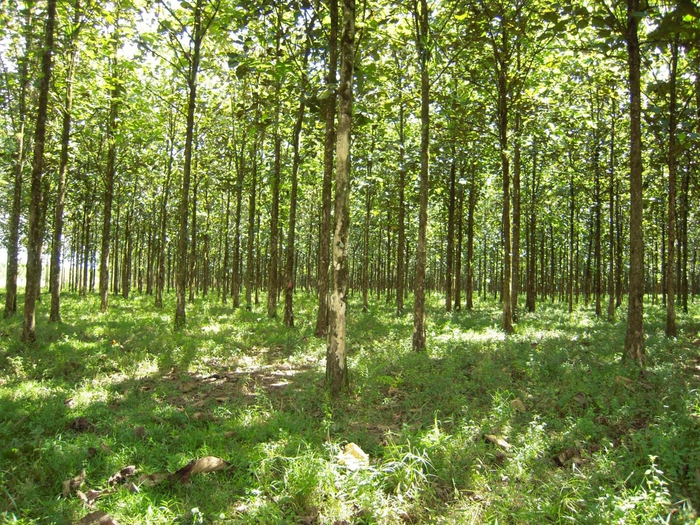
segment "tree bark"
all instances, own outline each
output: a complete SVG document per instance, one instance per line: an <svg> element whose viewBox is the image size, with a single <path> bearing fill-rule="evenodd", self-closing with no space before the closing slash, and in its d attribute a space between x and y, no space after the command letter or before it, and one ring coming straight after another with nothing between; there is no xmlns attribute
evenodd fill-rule
<svg viewBox="0 0 700 525"><path fill-rule="evenodd" d="M630 263L628 317L625 344L626 356L643 366L645 356L643 315L644 269L643 207L641 117L640 52L638 32L640 0L627 0L627 20L626 39L628 54L628 75L630 94L630 226Z"/></svg>
<svg viewBox="0 0 700 525"><path fill-rule="evenodd" d="M161 202L159 247L158 262L158 272L156 285L155 304L157 308L163 308L163 294L165 286L166 276L166 240L167 218L167 208L170 190L170 186L172 174L172 168L174 157L175 123L175 116L171 113L169 125L169 151L167 164L166 179Z"/></svg>
<svg viewBox="0 0 700 525"><path fill-rule="evenodd" d="M414 3L414 16L416 20L416 41L419 58L421 77L421 155L418 240L416 251L416 272L414 280L414 296L415 300L414 309L413 351L425 351L426 342L425 307L425 291L427 248L428 197L429 181L429 149L430 117L429 113L430 93L428 62L429 14L427 0L420 0Z"/></svg>
<svg viewBox="0 0 700 525"><path fill-rule="evenodd" d="M56 13L56 0L48 0L44 50L42 54L42 66L34 144L29 216L29 225L27 271L27 281L25 295L22 341L26 343L32 343L36 341L35 318L35 308L38 290L40 285L39 281L41 260L40 255L43 233L41 227L41 214L43 171L43 159L45 143L48 101L52 69L52 56L54 44L54 29Z"/></svg>
<svg viewBox="0 0 700 525"><path fill-rule="evenodd" d="M453 142L452 151L452 157L450 169L450 176L448 202L448 219L447 242L446 265L445 288L445 308L447 312L452 312L453 278L453 270L454 244L456 185L456 149Z"/></svg>
<svg viewBox="0 0 700 525"><path fill-rule="evenodd" d="M325 104L324 168L322 195L322 208L319 241L318 296L318 307L315 331L315 335L319 337L325 336L328 332L329 316L329 304L328 300L329 288L330 237L331 227L331 207L334 149L336 140L335 119L337 98L335 89L337 64L338 0L328 0L331 25L329 39L329 53L328 70L326 78L326 87L330 92Z"/></svg>
<svg viewBox="0 0 700 525"><path fill-rule="evenodd" d="M675 269L676 214L676 190L677 168L676 134L677 118L676 112L677 100L677 84L678 42L679 38L676 34L671 45L671 58L669 105L669 131L667 161L669 172L667 231L668 243L667 247L666 282L667 299L666 308L666 323L665 332L667 337L677 337L677 331L675 305L675 282L676 278Z"/></svg>
<svg viewBox="0 0 700 525"><path fill-rule="evenodd" d="M176 284L176 294L177 302L174 322L175 330L184 328L186 321L186 313L185 309L187 284L188 230L189 200L190 181L192 162L192 151L194 128L194 118L196 102L197 75L200 61L200 53L203 34L201 22L202 0L197 0L194 10L193 45L193 51L189 67L187 82L189 92L188 99L182 187L179 215L179 228L177 258L178 258Z"/></svg>
<svg viewBox="0 0 700 525"><path fill-rule="evenodd" d="M118 30L115 30L113 37L112 80L112 87L110 91L110 109L106 135L108 148L107 163L105 174L104 205L103 217L102 240L100 259L100 268L99 289L101 302L100 308L104 313L108 307L109 275L109 262L111 238L111 216L114 191L114 181L116 169L116 141L115 136L119 108L120 84L116 78L117 68Z"/></svg>
<svg viewBox="0 0 700 525"><path fill-rule="evenodd" d="M305 110L305 104L302 98L299 106L298 113L293 132L293 159L289 218L285 267L285 316L284 321L286 326L293 327L294 323L293 305L294 283L295 234L296 222L298 183L298 173L300 164L299 145Z"/></svg>
<svg viewBox="0 0 700 525"><path fill-rule="evenodd" d="M339 97L336 162L335 227L333 243L333 288L330 300L329 331L326 365L326 381L332 396L336 397L349 386L347 367L347 324L348 252L350 179L351 175L350 140L352 121L353 89L353 76L355 60L355 0L343 0L343 28L341 40L341 73L339 89Z"/></svg>

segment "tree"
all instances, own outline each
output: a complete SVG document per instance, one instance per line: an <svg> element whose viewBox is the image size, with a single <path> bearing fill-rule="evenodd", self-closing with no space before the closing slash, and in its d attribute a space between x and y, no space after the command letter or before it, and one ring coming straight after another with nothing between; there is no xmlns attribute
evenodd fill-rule
<svg viewBox="0 0 700 525"><path fill-rule="evenodd" d="M335 227L333 241L333 286L330 301L329 333L326 362L326 381L332 395L337 396L340 392L348 387L349 379L347 371L347 323L348 249L350 178L351 174L350 141L352 122L353 88L353 76L355 64L355 0L343 0L343 26L341 40L341 72L339 88L338 126L337 131L335 197Z"/></svg>
<svg viewBox="0 0 700 525"><path fill-rule="evenodd" d="M24 316L22 342L31 343L36 340L35 315L35 309L40 281L40 254L43 232L41 225L41 216L44 156L49 91L50 87L53 62L52 57L54 49L54 29L56 13L56 0L48 0L46 16L46 26L42 62L36 125L34 137L34 142L29 217L29 228L27 252L27 284L25 293Z"/></svg>
<svg viewBox="0 0 700 525"><path fill-rule="evenodd" d="M425 285L427 250L428 193L429 181L430 102L430 90L428 66L429 52L429 15L427 0L415 0L413 8L413 14L416 27L415 31L416 43L419 59L421 78L421 136L419 217L418 238L416 252L416 272L414 280L414 295L415 299L414 308L413 351L423 351L426 345L425 308Z"/></svg>

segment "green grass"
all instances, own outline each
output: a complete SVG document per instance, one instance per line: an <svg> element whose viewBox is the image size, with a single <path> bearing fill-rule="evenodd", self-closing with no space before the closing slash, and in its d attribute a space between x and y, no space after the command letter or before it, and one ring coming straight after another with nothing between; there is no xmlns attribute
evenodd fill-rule
<svg viewBox="0 0 700 525"><path fill-rule="evenodd" d="M297 296L296 329L286 329L280 319L269 320L261 309L235 311L204 298L189 306L187 330L172 333L173 303L157 311L150 296L137 296L128 301L112 296L109 312L101 314L96 296L83 300L66 293L62 309L64 324L47 325L46 298L39 305L37 344L20 344L21 314L0 322L0 523L72 523L97 508L122 523L457 523L696 523L700 500L700 326L697 303L689 315L678 317L682 336L672 341L663 336L663 309L646 306L648 364L644 373L621 359L626 324L601 321L584 308L570 316L557 305L543 305L536 315L523 314L514 335L506 338L499 328L499 306L494 303L477 303L475 312L443 313L439 296L430 299L427 353L411 352L412 315L396 316L392 307L376 303L364 314L356 297L350 302L350 346L351 394L332 404L323 389L325 342L313 337L314 298ZM211 454L232 464L226 471L194 475L188 484L167 481L132 493L124 487L97 500L92 510L74 495L62 497L62 482L86 470L82 491L106 488L110 475L131 464L142 474L174 472L192 460ZM369 468L350 472L337 459L349 441L358 444L370 457ZM511 446L506 450L484 438L497 435Z"/></svg>

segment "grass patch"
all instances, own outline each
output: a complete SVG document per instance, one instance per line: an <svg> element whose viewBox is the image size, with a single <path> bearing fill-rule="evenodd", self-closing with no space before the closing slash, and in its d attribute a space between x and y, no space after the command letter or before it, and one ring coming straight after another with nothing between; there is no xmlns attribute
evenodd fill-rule
<svg viewBox="0 0 700 525"><path fill-rule="evenodd" d="M235 310L202 298L189 307L187 330L172 333L173 297L167 297L165 310L153 309L151 296L112 297L109 312L100 315L96 297L63 296L63 324L47 325L46 299L39 304L37 345L20 344L21 316L0 321L0 523L73 523L96 508L122 523L414 523L693 523L700 507L700 349L698 307L679 319L681 338L670 340L663 336L663 309L646 307L648 367L643 373L621 360L625 322L606 323L582 308L570 315L556 306L543 304L537 314L523 314L515 335L506 338L499 328L499 305L481 301L471 313L444 314L437 296L429 304L427 353L411 352L412 315L397 316L391 306L376 303L365 314L356 300L350 302L350 346L351 394L332 404L323 389L325 342L313 337L314 298L298 296L297 329L285 328L280 319L269 320L262 309ZM126 485L97 500L91 509L76 496L62 497L62 482L85 471L84 491L108 488L110 476L131 464L142 474L170 473L203 456L221 457L232 465L228 470L193 476L186 485L172 480L130 491ZM337 459L350 441L360 446L370 457L369 467L352 472Z"/></svg>

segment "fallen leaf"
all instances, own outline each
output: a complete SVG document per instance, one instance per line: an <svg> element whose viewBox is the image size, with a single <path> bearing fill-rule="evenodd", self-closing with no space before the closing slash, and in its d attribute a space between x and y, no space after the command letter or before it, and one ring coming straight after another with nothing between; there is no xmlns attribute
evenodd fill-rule
<svg viewBox="0 0 700 525"><path fill-rule="evenodd" d="M229 397L227 397L221 396L223 397L218 397L217 396L216 401L221 403L225 403L229 402Z"/></svg>
<svg viewBox="0 0 700 525"><path fill-rule="evenodd" d="M225 432L224 433L224 437L229 438L237 437L238 433L234 431L227 431Z"/></svg>
<svg viewBox="0 0 700 525"><path fill-rule="evenodd" d="M75 402L73 398L69 398L65 400L64 403L68 408L72 408L75 406Z"/></svg>
<svg viewBox="0 0 700 525"><path fill-rule="evenodd" d="M140 490L137 485L132 482L131 482L127 484L126 487L129 492L135 493L139 493L141 491Z"/></svg>
<svg viewBox="0 0 700 525"><path fill-rule="evenodd" d="M208 419L209 417L207 413L201 412L196 412L193 414L193 418L197 421L204 421Z"/></svg>
<svg viewBox="0 0 700 525"><path fill-rule="evenodd" d="M513 446L507 442L502 436L494 435L485 435L485 439L489 442L502 448L508 450Z"/></svg>
<svg viewBox="0 0 700 525"><path fill-rule="evenodd" d="M90 458L94 457L97 453L97 449L94 447L89 447L87 452L88 458Z"/></svg>
<svg viewBox="0 0 700 525"><path fill-rule="evenodd" d="M119 525L116 521L107 514L101 511L96 511L87 515L78 521L76 525Z"/></svg>
<svg viewBox="0 0 700 525"><path fill-rule="evenodd" d="M199 459L193 460L173 474L172 477L184 484L188 482L190 476L201 473L207 473L222 470L229 468L230 464L224 460L220 458L212 456L206 456Z"/></svg>
<svg viewBox="0 0 700 525"><path fill-rule="evenodd" d="M400 393L400 390L397 388L393 386L392 386L388 388L387 394L388 396L392 396L396 395Z"/></svg>
<svg viewBox="0 0 700 525"><path fill-rule="evenodd" d="M189 382L182 385L181 390L184 393L186 393L196 389L198 387L197 383L193 382Z"/></svg>
<svg viewBox="0 0 700 525"><path fill-rule="evenodd" d="M585 394L581 392L579 392L575 394L574 399L580 406L584 407L587 403L587 399Z"/></svg>
<svg viewBox="0 0 700 525"><path fill-rule="evenodd" d="M136 472L136 468L133 464L122 469L118 472L111 476L108 480L108 485L112 486L123 483L127 477L133 476Z"/></svg>
<svg viewBox="0 0 700 525"><path fill-rule="evenodd" d="M144 485L150 487L154 486L168 479L170 476L167 474L155 473L157 474L142 474L137 480L138 485Z"/></svg>
<svg viewBox="0 0 700 525"><path fill-rule="evenodd" d="M91 489L86 493L80 492L82 491L77 491L77 496L83 501L90 507L91 507L97 499L104 495L112 493L111 489L99 490L95 490Z"/></svg>
<svg viewBox="0 0 700 525"><path fill-rule="evenodd" d="M64 480L62 484L63 488L63 492L62 493L64 498L69 497L72 492L80 487L84 481L86 476L85 470L83 469L80 474L72 478Z"/></svg>
<svg viewBox="0 0 700 525"><path fill-rule="evenodd" d="M100 443L100 448L101 448L103 452L111 453L112 451L112 449L107 445L103 442Z"/></svg>
<svg viewBox="0 0 700 525"><path fill-rule="evenodd" d="M515 410L519 412L526 412L526 408L524 404L520 398L516 398L511 401L511 407Z"/></svg>
<svg viewBox="0 0 700 525"><path fill-rule="evenodd" d="M139 427L135 427L133 431L134 435L141 438L145 437L146 433L146 431L144 427L142 426L137 426Z"/></svg>
<svg viewBox="0 0 700 525"><path fill-rule="evenodd" d="M200 408L204 406L207 400L201 399L192 404L193 407Z"/></svg>
<svg viewBox="0 0 700 525"><path fill-rule="evenodd" d="M349 470L354 471L360 470L369 466L369 456L356 444L351 442L345 446L343 452L340 453L338 457L339 463L344 466Z"/></svg>

